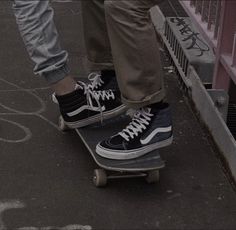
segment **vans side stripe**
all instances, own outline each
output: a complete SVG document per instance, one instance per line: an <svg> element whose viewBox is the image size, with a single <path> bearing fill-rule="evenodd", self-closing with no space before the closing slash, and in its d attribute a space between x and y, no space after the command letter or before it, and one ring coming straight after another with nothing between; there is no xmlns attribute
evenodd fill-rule
<svg viewBox="0 0 236 230"><path fill-rule="evenodd" d="M84 111L85 110L98 111L96 112L103 111L105 110L105 106L100 107L102 108L96 107L92 107L87 105L83 105L85 106L82 106L79 108L69 113L66 114L70 117L75 116Z"/></svg>
<svg viewBox="0 0 236 230"><path fill-rule="evenodd" d="M145 139L142 139L140 140L141 144L145 145L146 144L147 144L153 139L156 134L161 133L170 132L172 130L172 126L168 126L170 127L161 128L157 128L152 131Z"/></svg>

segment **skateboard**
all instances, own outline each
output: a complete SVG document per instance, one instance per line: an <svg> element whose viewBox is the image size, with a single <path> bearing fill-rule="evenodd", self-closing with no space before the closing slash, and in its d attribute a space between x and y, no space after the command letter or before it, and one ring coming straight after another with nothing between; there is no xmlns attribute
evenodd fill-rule
<svg viewBox="0 0 236 230"><path fill-rule="evenodd" d="M99 123L74 130L78 134L90 153L96 163L100 168L94 170L93 182L96 187L103 187L107 185L108 180L116 179L120 178L129 178L144 177L148 183L155 183L159 181L160 177L159 170L165 167L165 164L160 155L158 150L155 150L140 157L134 159L124 160L114 160L105 158L98 155L95 150L98 142L117 133L128 124L131 120L130 116L124 114L118 117L107 120L102 123L103 124ZM64 131L67 129L64 123L63 118L59 117L59 128Z"/></svg>

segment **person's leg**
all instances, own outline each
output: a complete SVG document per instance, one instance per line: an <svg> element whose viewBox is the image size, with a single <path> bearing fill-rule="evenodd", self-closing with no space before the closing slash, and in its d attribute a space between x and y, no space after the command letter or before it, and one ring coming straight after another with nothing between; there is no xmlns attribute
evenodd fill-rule
<svg viewBox="0 0 236 230"><path fill-rule="evenodd" d="M151 0L134 0L130 1L122 0L105 0L105 6L106 18L111 45L113 58L119 84L122 95L123 102L131 108L137 109L130 124L119 133L99 143L96 149L97 153L103 157L115 159L129 159L138 157L151 151L172 144L172 125L170 109L168 104L163 102L165 98L165 91L163 85L163 76L158 43L154 28L149 15L149 10L153 5L155 1Z"/></svg>
<svg viewBox="0 0 236 230"><path fill-rule="evenodd" d="M30 0L32 1L18 0L13 0L13 8L18 26L19 30L21 34L25 44L28 52L31 58L35 64L34 73L44 77L56 92L59 95L63 94L68 93L74 90L75 86L75 82L69 75L69 70L67 64L68 53L60 47L59 38L56 28L53 21L53 10L50 6L48 1Z"/></svg>
<svg viewBox="0 0 236 230"><path fill-rule="evenodd" d="M101 117L100 111L103 110L103 118L105 119L120 113L124 110L124 106L117 99L114 92L110 91L94 92L89 89L82 83L77 84L73 78L69 76L69 72L67 64L67 59L68 55L66 51L62 49L60 45L57 31L53 21L53 9L49 6L49 1L33 0L13 0L13 7L20 33L25 43L29 55L35 64L34 72L45 78L50 86L55 90L61 113L67 125L71 128L77 128L99 121Z"/></svg>
<svg viewBox="0 0 236 230"><path fill-rule="evenodd" d="M91 0L87 1L81 1L82 10L83 26L85 42L89 67L90 71L92 72L91 76L95 78L91 78L93 88L97 90L104 89L117 89L116 75L114 69L113 61L111 51L110 41L108 35L106 22L105 17L104 0Z"/></svg>
<svg viewBox="0 0 236 230"><path fill-rule="evenodd" d="M122 0L105 0L105 6L106 18L110 40L112 48L112 53L117 76L124 103L125 103L131 107L137 108L163 100L165 96L163 85L163 76L160 58L159 47L154 27L150 19L149 10L157 1L149 0L134 0L130 1Z"/></svg>
<svg viewBox="0 0 236 230"><path fill-rule="evenodd" d="M91 71L98 71L102 70L107 69L113 70L114 68L111 52L110 41L108 35L105 18L104 4L104 0L91 0L87 1L81 1L82 10L83 24L84 33L86 49L87 51L87 55Z"/></svg>

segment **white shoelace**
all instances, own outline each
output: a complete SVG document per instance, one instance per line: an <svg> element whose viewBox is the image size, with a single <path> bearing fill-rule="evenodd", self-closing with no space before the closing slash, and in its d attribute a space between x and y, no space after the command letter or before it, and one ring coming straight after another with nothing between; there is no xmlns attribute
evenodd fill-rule
<svg viewBox="0 0 236 230"><path fill-rule="evenodd" d="M84 94L86 94L87 100L88 105L91 106L92 109L94 106L92 102L92 98L94 98L97 103L97 105L101 107L100 104L100 100L101 100L105 101L103 100L115 99L115 96L113 91L111 90L103 90L99 91L91 90L92 89L88 86L84 88Z"/></svg>
<svg viewBox="0 0 236 230"><path fill-rule="evenodd" d="M101 74L100 74L96 72L93 72L89 74L88 77L88 78L91 83L87 85L89 86L88 87L92 89L93 90L97 89L99 87L103 85L101 84L104 84L103 80L101 78Z"/></svg>
<svg viewBox="0 0 236 230"><path fill-rule="evenodd" d="M89 89L94 90L103 85L101 84L105 84L104 83L101 78L101 74L100 74L96 72L93 72L88 75L88 79L90 82L87 86ZM52 101L57 104L58 104L57 97L56 99L56 95L54 92L52 95ZM78 88L78 84L79 84L86 88L86 84L84 82L80 81L78 81L78 83L75 88L76 89Z"/></svg>
<svg viewBox="0 0 236 230"><path fill-rule="evenodd" d="M132 120L127 127L120 132L118 134L123 137L126 141L130 141L128 140L132 139L144 130L146 129L149 124L151 120L151 117L154 116L154 115L150 113L152 109L148 108L142 108L135 113Z"/></svg>
<svg viewBox="0 0 236 230"><path fill-rule="evenodd" d="M98 107L101 114L101 124L103 121L103 112L105 109L105 107L103 106L101 106L100 100L105 101L103 100L115 99L115 96L113 91L111 90L107 90L97 91L93 90L88 86L84 86L84 94L86 94L87 102L88 106L92 107L91 108L91 110L97 111L97 109ZM91 99L95 99L97 105L93 105L93 100Z"/></svg>

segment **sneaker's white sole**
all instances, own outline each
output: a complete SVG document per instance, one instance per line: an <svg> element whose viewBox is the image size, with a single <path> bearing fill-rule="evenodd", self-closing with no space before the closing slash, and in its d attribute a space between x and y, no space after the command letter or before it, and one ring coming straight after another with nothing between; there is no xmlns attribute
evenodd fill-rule
<svg viewBox="0 0 236 230"><path fill-rule="evenodd" d="M122 151L108 149L103 147L99 144L96 147L96 153L101 156L105 158L117 160L125 160L137 158L142 156L154 150L165 147L172 144L173 140L173 136L171 136L171 137L163 141L151 144L138 149L128 150Z"/></svg>
<svg viewBox="0 0 236 230"><path fill-rule="evenodd" d="M72 129L81 128L98 122L101 121L101 114L98 114L96 115L86 119L74 122L68 122L64 121L65 125L70 129ZM105 112L103 112L103 120L106 120L112 118L121 114L127 110L127 107L124 105L122 105L112 110Z"/></svg>

